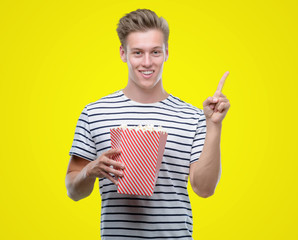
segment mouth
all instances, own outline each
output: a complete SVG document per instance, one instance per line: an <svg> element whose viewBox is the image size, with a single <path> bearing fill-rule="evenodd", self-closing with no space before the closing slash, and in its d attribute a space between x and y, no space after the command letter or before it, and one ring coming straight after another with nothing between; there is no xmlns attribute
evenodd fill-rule
<svg viewBox="0 0 298 240"><path fill-rule="evenodd" d="M143 77L147 79L151 77L153 75L154 71L155 70L139 70L139 71Z"/></svg>

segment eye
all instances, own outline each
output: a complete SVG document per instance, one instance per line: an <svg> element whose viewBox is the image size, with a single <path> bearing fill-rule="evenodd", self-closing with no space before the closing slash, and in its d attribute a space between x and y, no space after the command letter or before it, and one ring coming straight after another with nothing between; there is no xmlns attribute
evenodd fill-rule
<svg viewBox="0 0 298 240"><path fill-rule="evenodd" d="M135 50L134 55L139 56L141 55L141 52L140 51L136 51Z"/></svg>
<svg viewBox="0 0 298 240"><path fill-rule="evenodd" d="M153 54L156 55L160 55L161 53L161 51L157 50L153 51Z"/></svg>

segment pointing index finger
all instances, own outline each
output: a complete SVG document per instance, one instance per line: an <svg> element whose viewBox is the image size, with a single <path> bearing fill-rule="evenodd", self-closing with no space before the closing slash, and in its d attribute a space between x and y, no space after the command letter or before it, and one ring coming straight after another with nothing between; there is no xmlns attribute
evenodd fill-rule
<svg viewBox="0 0 298 240"><path fill-rule="evenodd" d="M225 72L218 85L217 90L218 91L220 91L221 92L224 85L226 79L229 74L229 71L228 71L226 72Z"/></svg>

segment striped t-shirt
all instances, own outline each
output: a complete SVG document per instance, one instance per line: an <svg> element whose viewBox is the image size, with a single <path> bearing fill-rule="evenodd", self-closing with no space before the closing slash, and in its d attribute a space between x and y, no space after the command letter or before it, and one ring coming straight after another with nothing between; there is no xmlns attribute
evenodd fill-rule
<svg viewBox="0 0 298 240"><path fill-rule="evenodd" d="M166 99L153 103L139 103L127 98L120 90L85 106L78 120L71 149L68 155L75 155L92 161L111 148L110 135L110 128L119 126L123 124L130 126L147 125L162 126L168 134L163 158L153 196L142 196L121 194L117 194L117 187L110 180L100 177L99 182L101 198L101 221L100 228L102 240L139 239L192 239L193 225L192 212L187 187L190 164L198 160L202 151L206 134L206 121L203 111L189 104L170 94Z"/></svg>

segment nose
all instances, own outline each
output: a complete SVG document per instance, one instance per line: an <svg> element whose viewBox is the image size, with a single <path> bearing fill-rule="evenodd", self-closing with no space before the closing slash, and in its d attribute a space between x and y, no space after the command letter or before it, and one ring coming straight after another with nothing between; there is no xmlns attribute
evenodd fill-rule
<svg viewBox="0 0 298 240"><path fill-rule="evenodd" d="M152 65L152 61L151 57L149 53L146 53L143 58L143 59L142 63L143 67L147 67L147 68L151 66Z"/></svg>

